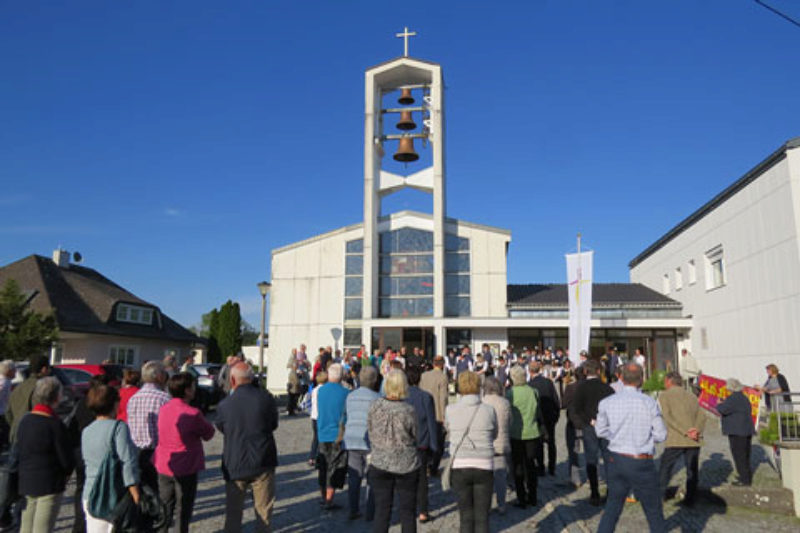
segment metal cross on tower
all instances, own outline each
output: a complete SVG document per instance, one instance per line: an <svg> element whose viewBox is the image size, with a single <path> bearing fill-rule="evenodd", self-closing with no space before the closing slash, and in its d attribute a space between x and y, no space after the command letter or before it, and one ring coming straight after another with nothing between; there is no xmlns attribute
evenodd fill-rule
<svg viewBox="0 0 800 533"><path fill-rule="evenodd" d="M404 39L404 57L408 57L408 38L417 35L416 32L409 32L406 26L403 33L396 33L396 37Z"/></svg>

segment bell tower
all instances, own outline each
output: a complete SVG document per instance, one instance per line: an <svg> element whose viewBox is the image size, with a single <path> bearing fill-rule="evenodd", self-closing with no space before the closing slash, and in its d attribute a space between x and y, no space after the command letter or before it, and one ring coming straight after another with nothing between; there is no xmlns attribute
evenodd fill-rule
<svg viewBox="0 0 800 533"><path fill-rule="evenodd" d="M416 34L407 29L396 36L404 38L404 55L368 69L365 74L364 202L364 286L363 319L368 320L378 318L379 270L379 234L378 227L382 201L386 196L409 187L432 195L434 304L433 318L444 317L445 209L444 112L442 69L440 65L408 56L408 38Z"/></svg>

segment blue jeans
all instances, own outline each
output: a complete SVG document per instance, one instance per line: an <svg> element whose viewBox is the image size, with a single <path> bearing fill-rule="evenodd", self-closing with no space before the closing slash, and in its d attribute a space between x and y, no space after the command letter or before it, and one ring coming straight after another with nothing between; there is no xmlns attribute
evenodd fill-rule
<svg viewBox="0 0 800 533"><path fill-rule="evenodd" d="M607 445L607 441L598 437L593 426L587 424L583 429L584 456L587 465L597 465L601 456L606 464L608 459Z"/></svg>
<svg viewBox="0 0 800 533"><path fill-rule="evenodd" d="M361 496L361 487L362 479L366 478L367 466L366 456L370 452L367 450L348 450L348 494L350 513L354 515L359 512ZM374 501L374 496L368 481L366 487L366 519L371 521L374 517L375 510Z"/></svg>
<svg viewBox="0 0 800 533"><path fill-rule="evenodd" d="M608 475L607 481L608 489L607 500L601 521L598 528L598 533L613 533L624 506L626 498L632 491L641 504L647 519L651 533L661 533L666 531L666 525L663 514L662 501L662 495L659 484L659 478L653 459L637 459L621 455L614 452L609 452L607 469Z"/></svg>

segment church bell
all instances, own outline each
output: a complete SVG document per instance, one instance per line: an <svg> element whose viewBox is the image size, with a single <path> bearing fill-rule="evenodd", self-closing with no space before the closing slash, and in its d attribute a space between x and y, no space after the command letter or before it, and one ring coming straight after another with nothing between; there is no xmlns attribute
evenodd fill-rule
<svg viewBox="0 0 800 533"><path fill-rule="evenodd" d="M415 123L412 118L412 111L402 111L400 121L396 125L397 129L404 130L412 130L417 127Z"/></svg>
<svg viewBox="0 0 800 533"><path fill-rule="evenodd" d="M413 144L413 137L403 137L399 140L397 152L393 156L394 160L405 163L417 161L419 159L419 155L415 152Z"/></svg>
<svg viewBox="0 0 800 533"><path fill-rule="evenodd" d="M398 103L405 105L409 105L414 103L415 101L411 93L411 89L402 89L400 97L398 99Z"/></svg>

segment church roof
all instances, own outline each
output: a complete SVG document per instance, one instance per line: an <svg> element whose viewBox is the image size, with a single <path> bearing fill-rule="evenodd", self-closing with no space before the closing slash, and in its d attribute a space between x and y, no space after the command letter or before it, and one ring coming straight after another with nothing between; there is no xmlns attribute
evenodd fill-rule
<svg viewBox="0 0 800 533"><path fill-rule="evenodd" d="M654 307L681 308L682 304L641 284L635 283L593 283L592 288L592 307ZM567 284L508 284L507 289L507 303L508 307L566 308L568 304Z"/></svg>
<svg viewBox="0 0 800 533"><path fill-rule="evenodd" d="M800 137L796 137L788 141L740 178L678 224L629 262L629 268L635 267L684 231L690 227L742 189L751 183L770 168L785 158L787 150L800 147Z"/></svg>
<svg viewBox="0 0 800 533"><path fill-rule="evenodd" d="M7 279L15 279L23 292L28 295L30 308L41 313L53 313L61 331L162 339L190 342L201 342L200 338L161 312L158 307L136 296L93 269L75 264L61 267L49 258L38 255L32 255L0 268L0 285L4 285ZM152 309L154 313L153 326L116 321L116 307L120 302Z"/></svg>

